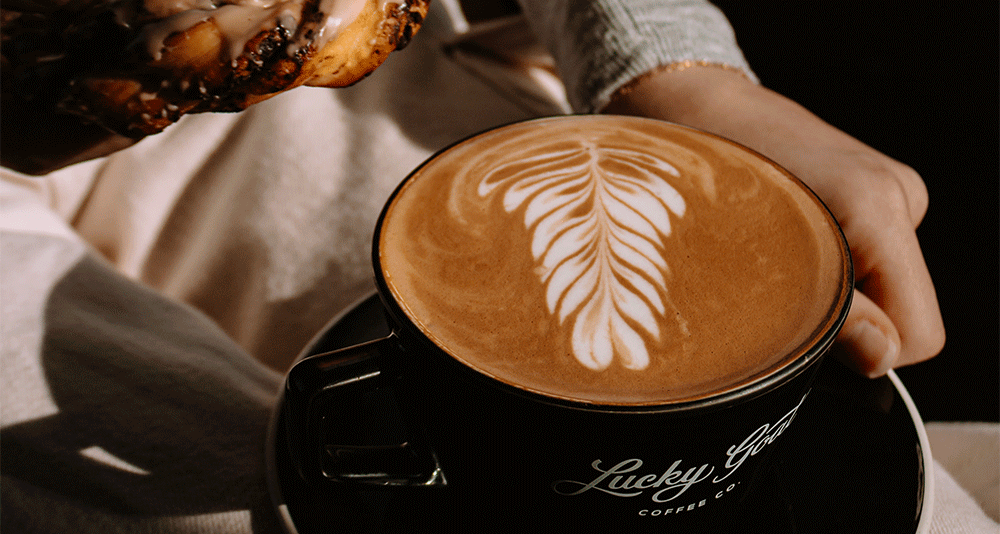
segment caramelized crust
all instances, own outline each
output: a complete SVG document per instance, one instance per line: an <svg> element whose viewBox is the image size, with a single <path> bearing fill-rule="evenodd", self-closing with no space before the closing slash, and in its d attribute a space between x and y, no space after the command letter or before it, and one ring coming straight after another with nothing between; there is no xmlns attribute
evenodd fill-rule
<svg viewBox="0 0 1000 534"><path fill-rule="evenodd" d="M300 10L291 21L287 12L233 4L154 15L141 4L130 2L87 2L34 3L29 0L6 2L2 15L2 165L30 174L39 174L121 148L162 130L187 113L238 111L299 85L342 87L356 83L380 65L392 51L403 48L418 29L427 12L428 0L364 0L356 17L334 32L324 26L332 15L320 11L334 5L330 0L300 0L287 3ZM223 7L260 16L263 23L234 35L232 20L227 24Z"/></svg>

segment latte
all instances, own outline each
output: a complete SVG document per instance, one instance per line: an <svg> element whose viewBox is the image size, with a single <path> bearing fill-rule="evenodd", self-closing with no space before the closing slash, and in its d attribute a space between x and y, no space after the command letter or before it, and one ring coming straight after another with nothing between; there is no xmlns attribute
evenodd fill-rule
<svg viewBox="0 0 1000 534"><path fill-rule="evenodd" d="M751 151L720 138L660 121L612 116L572 116L523 122L486 132L441 152L415 171L390 202L377 235L380 270L392 296L427 337L462 363L513 386L554 397L598 404L654 404L678 402L711 395L762 377L798 357L825 333L845 299L850 260L836 223L815 196L786 172Z"/></svg>

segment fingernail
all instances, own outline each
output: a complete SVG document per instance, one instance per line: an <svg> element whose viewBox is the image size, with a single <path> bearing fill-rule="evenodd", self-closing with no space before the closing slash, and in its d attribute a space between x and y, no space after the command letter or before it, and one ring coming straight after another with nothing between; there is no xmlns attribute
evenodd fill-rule
<svg viewBox="0 0 1000 534"><path fill-rule="evenodd" d="M878 358L876 365L867 371L867 375L872 378L882 376L890 369L897 359L899 348L897 344L879 328L868 320L860 320L853 327L847 337L853 341L855 350L869 358Z"/></svg>

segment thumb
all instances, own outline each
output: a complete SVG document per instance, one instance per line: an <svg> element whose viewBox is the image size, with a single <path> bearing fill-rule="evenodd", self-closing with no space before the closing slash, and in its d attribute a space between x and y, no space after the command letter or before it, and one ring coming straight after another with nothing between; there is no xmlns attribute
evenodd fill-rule
<svg viewBox="0 0 1000 534"><path fill-rule="evenodd" d="M872 378L884 375L897 361L900 351L900 336L892 321L882 309L862 292L855 290L851 309L838 337L839 349L834 352L842 362L862 374Z"/></svg>

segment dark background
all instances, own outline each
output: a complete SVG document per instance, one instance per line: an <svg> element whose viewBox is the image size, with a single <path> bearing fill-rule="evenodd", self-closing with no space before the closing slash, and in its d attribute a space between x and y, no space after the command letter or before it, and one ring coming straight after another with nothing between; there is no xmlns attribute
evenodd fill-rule
<svg viewBox="0 0 1000 534"><path fill-rule="evenodd" d="M825 120L888 155L913 167L924 179L929 189L930 209L917 232L939 297L948 337L945 348L936 359L896 370L926 421L1000 421L1000 348L998 344L998 281L1000 270L998 251L1000 160L998 76L1000 65L997 1L919 3L845 0L810 2L767 0L717 0L735 28L739 44L763 84L803 104Z"/></svg>

